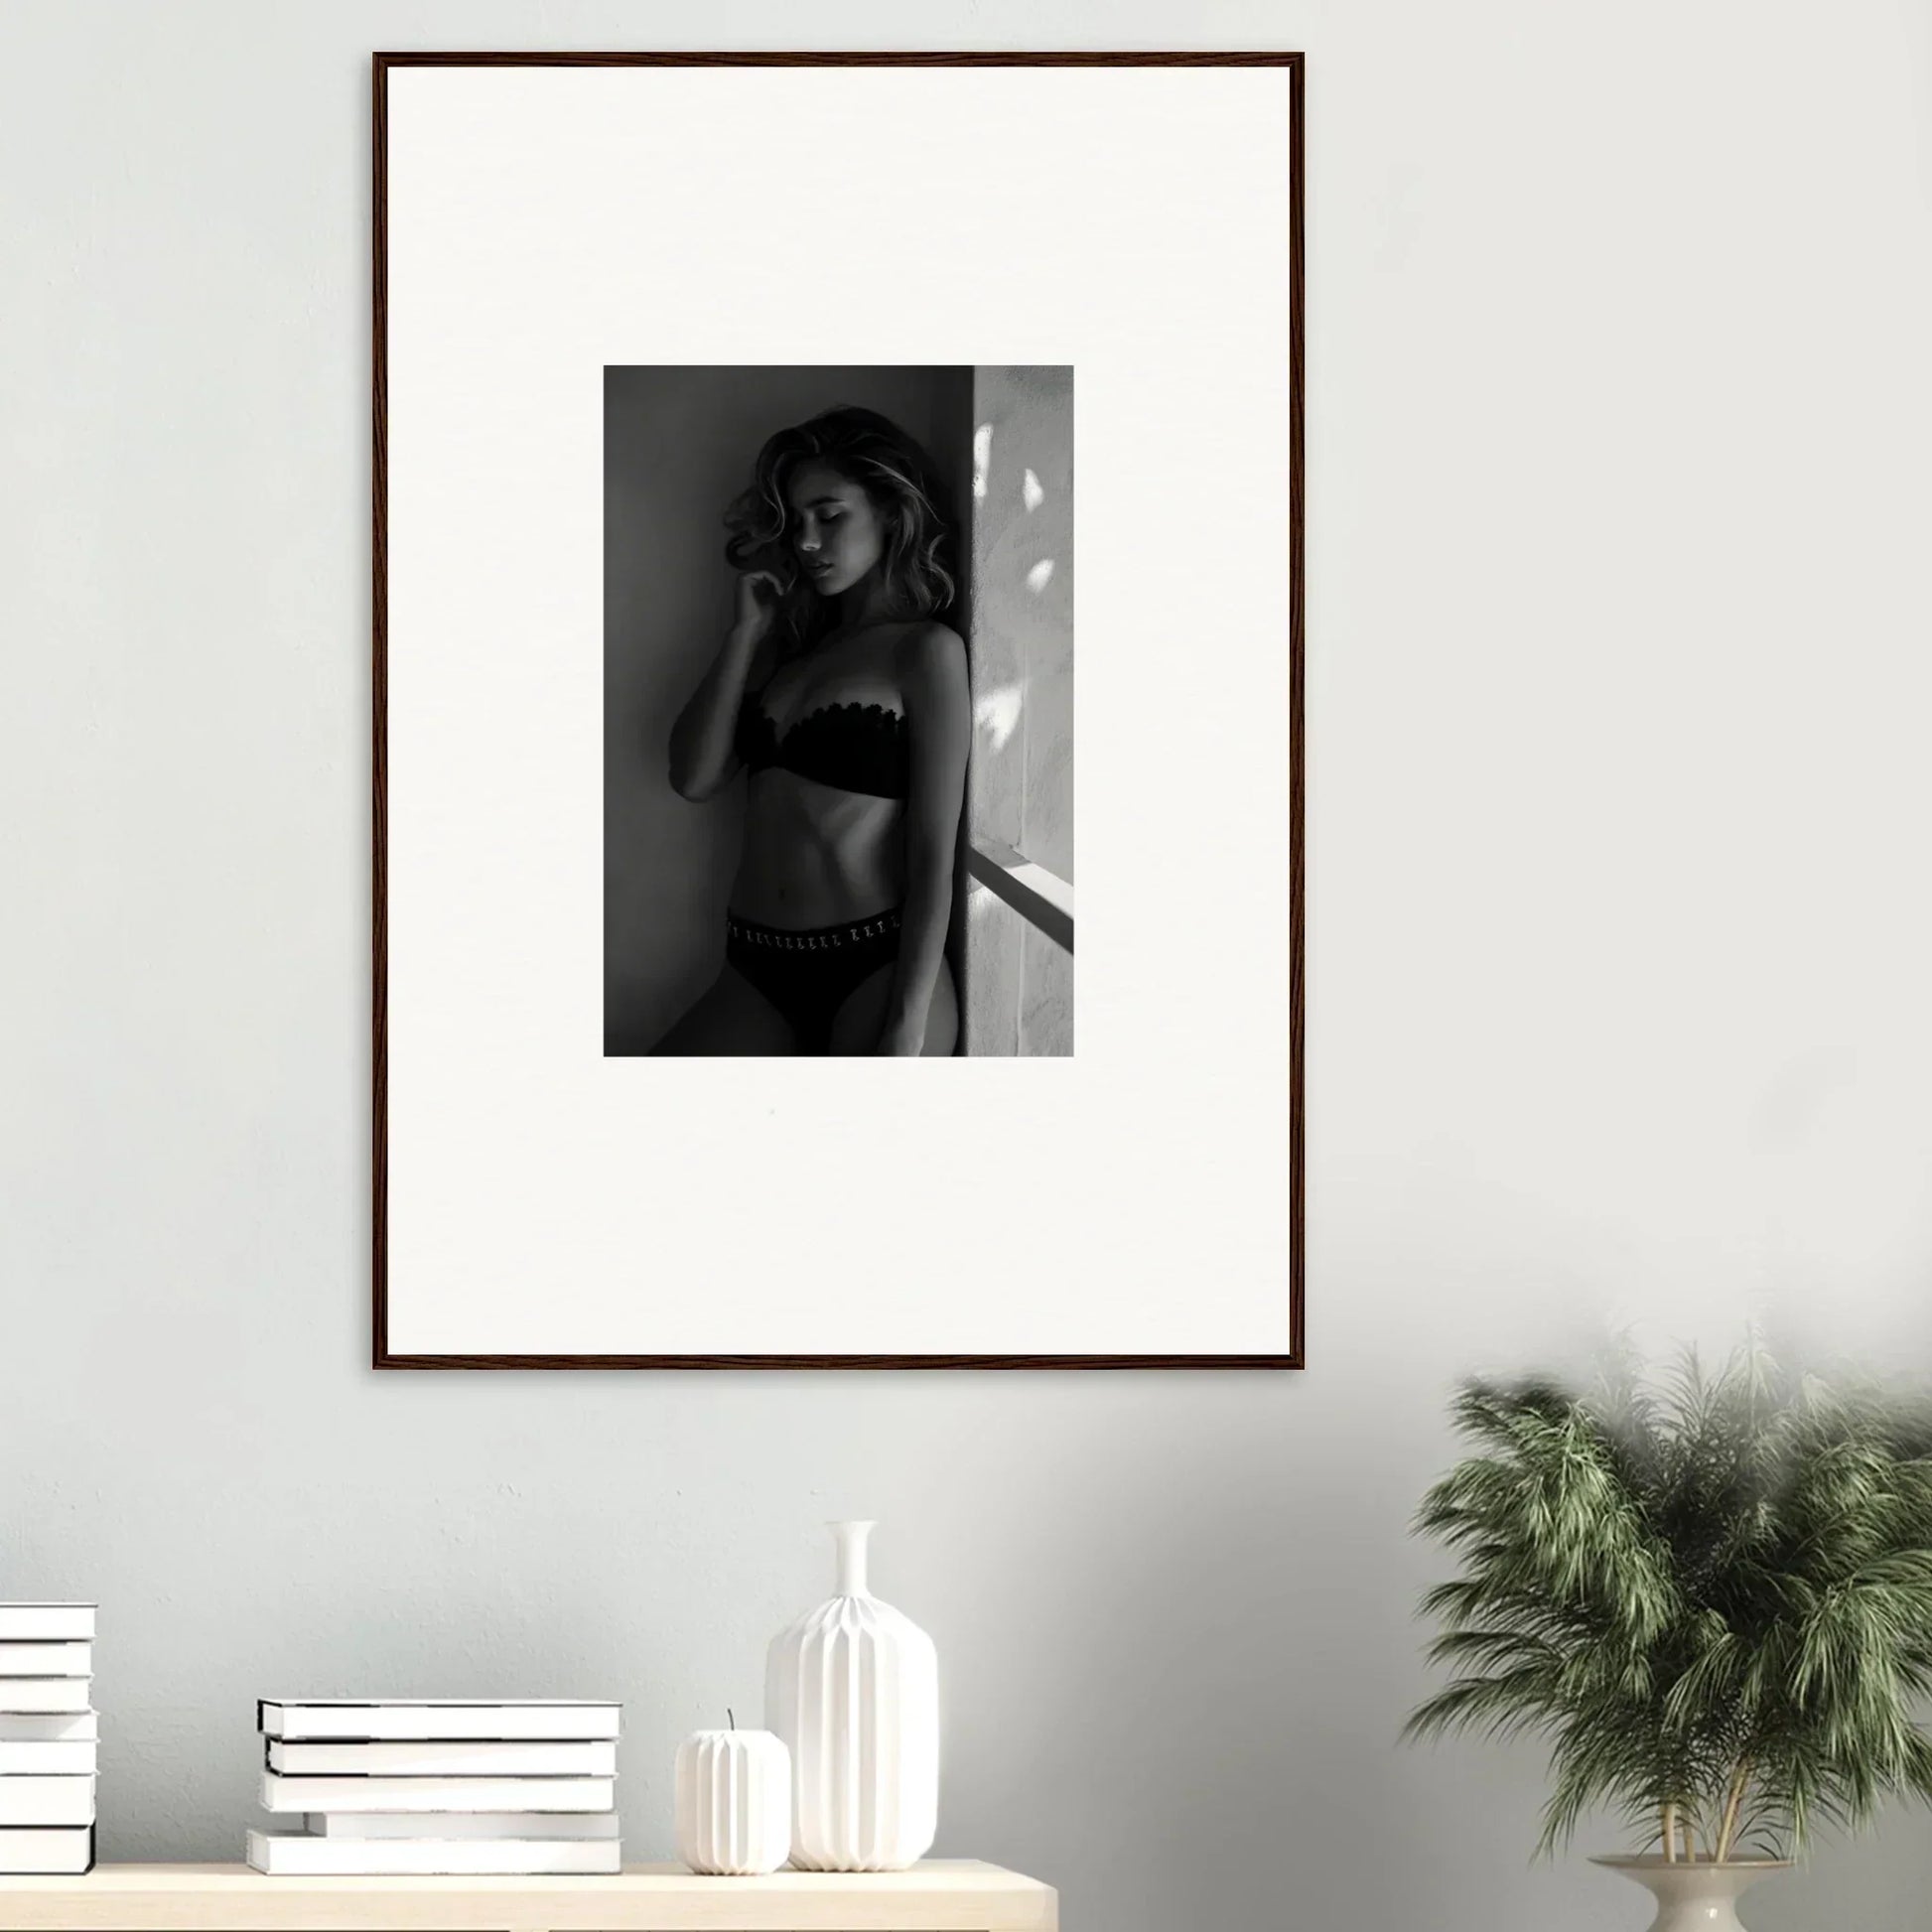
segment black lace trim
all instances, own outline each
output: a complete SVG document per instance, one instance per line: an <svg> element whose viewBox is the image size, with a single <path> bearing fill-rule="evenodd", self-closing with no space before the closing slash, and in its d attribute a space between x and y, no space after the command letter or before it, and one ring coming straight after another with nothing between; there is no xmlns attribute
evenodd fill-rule
<svg viewBox="0 0 1932 1932"><path fill-rule="evenodd" d="M904 716L884 705L840 702L820 706L793 723L781 737L757 698L748 697L740 716L737 745L740 757L752 770L776 766L839 789L891 797L905 797L908 788L909 749Z"/></svg>

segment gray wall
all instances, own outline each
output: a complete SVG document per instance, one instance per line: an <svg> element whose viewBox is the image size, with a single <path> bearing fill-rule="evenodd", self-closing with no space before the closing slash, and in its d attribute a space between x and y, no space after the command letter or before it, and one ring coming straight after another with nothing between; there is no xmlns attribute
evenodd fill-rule
<svg viewBox="0 0 1932 1932"><path fill-rule="evenodd" d="M771 432L840 402L876 408L905 428L952 477L966 469L971 371L906 365L869 368L787 367L614 368L606 374L605 794L605 944L607 1051L644 1051L711 981L722 963L724 910L741 844L742 786L701 807L680 799L667 782L667 744L671 724L709 666L733 618L736 577L723 558L724 506L749 483L754 458Z"/></svg>
<svg viewBox="0 0 1932 1932"><path fill-rule="evenodd" d="M821 1517L877 1514L877 1583L937 1635L949 1717L940 1848L1044 1873L1083 1927L1462 1932L1639 1926L1639 1895L1578 1863L1530 1868L1538 1752L1391 1746L1424 1681L1408 1606L1434 1565L1404 1534L1415 1495L1449 1453L1441 1403L1457 1372L1548 1356L1612 1317L1650 1338L1728 1335L1753 1305L1923 1369L1932 1355L1932 909L1924 891L1932 618L1926 14L1883 0L1804 6L1356 0L1347 5L788 7L13 3L0 12L0 1591L100 1597L104 1853L233 1858L252 1813L251 1698L306 1689L599 1693L627 1700L624 1805L633 1857L667 1850L670 1750L691 1726L758 1708L763 1639L828 1581ZM1310 1353L1305 1377L372 1377L367 1357L367 50L373 46L779 43L1307 45L1310 51ZM1759 1930L1918 1928L1932 1877L1932 1818L1910 1816L1754 1904ZM1176 636L1177 675L1217 642Z"/></svg>

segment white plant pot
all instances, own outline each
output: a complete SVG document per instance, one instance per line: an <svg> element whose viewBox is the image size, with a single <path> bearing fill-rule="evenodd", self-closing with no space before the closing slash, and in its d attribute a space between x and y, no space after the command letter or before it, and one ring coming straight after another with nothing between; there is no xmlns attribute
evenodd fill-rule
<svg viewBox="0 0 1932 1932"><path fill-rule="evenodd" d="M747 1875L774 1871L787 1861L790 1841L790 1764L785 1744L768 1730L699 1730L680 1744L675 1763L675 1829L679 1856L697 1873Z"/></svg>
<svg viewBox="0 0 1932 1932"><path fill-rule="evenodd" d="M838 1554L838 1593L774 1638L767 1657L765 1722L789 1747L793 1769L791 1863L806 1869L869 1871L905 1868L925 1854L935 1837L938 1772L937 1656L930 1638L902 1614L869 1593L866 1577L866 1542L871 1522L833 1524Z"/></svg>
<svg viewBox="0 0 1932 1932"><path fill-rule="evenodd" d="M1743 1891L1767 1875L1792 1868L1790 1862L1768 1860L1728 1861L1724 1863L1666 1861L1660 1854L1641 1857L1601 1857L1590 1861L1648 1887L1658 1901L1658 1912L1648 1932L1745 1932L1734 1904Z"/></svg>

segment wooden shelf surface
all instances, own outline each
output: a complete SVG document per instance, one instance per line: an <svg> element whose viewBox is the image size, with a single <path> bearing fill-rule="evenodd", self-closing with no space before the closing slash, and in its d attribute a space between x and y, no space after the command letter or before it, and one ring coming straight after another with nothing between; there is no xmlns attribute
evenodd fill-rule
<svg viewBox="0 0 1932 1932"><path fill-rule="evenodd" d="M629 1865L618 1876L268 1876L240 1864L99 1863L89 1875L65 1877L0 1875L0 1925L8 1932L1056 1932L1057 1898L1053 1887L977 1861L926 1861L902 1872L826 1873L785 1870L761 1877L704 1877L672 1863Z"/></svg>

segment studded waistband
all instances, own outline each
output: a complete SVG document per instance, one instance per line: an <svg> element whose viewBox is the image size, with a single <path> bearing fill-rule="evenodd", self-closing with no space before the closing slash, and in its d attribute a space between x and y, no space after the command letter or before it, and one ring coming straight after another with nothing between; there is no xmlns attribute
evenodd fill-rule
<svg viewBox="0 0 1932 1932"><path fill-rule="evenodd" d="M901 909L895 907L862 921L809 929L783 929L727 916L728 937L731 942L779 950L803 951L832 949L861 943L900 929Z"/></svg>

